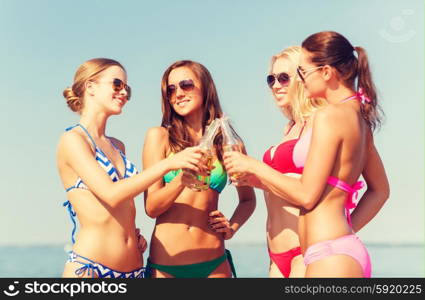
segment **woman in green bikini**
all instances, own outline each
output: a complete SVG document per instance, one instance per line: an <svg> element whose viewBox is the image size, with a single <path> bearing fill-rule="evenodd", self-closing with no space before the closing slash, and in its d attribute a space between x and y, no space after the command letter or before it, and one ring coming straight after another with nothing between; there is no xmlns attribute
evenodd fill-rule
<svg viewBox="0 0 425 300"><path fill-rule="evenodd" d="M217 209L219 196L227 181L227 175L222 164L223 151L219 135L215 140L215 148L209 189L201 191L195 191L185 187L183 172L176 170L166 174L163 179L153 184L145 193L145 209L148 216L157 220L151 240L150 250L147 266L147 276L156 277L188 277L192 278L211 277L230 277L235 274L230 254L225 248L224 240L230 239L252 214L256 204L254 190L250 187L237 187L239 203L230 221ZM152 128L147 132L143 152L143 167L148 168L163 159L197 143L202 136L207 126L216 118L222 117L222 112L213 80L208 70L202 65L196 62L186 60L174 63L165 72L162 79L162 106L163 116L161 126Z"/></svg>

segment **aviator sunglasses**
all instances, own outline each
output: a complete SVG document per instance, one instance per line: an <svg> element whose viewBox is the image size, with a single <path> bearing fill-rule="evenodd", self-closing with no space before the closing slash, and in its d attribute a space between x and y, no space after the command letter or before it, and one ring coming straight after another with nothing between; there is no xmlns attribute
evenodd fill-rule
<svg viewBox="0 0 425 300"><path fill-rule="evenodd" d="M179 87L184 91L191 91L195 86L193 80L189 79L185 80L183 80L178 83ZM175 94L176 90L177 90L177 86L173 84L167 86L167 93L168 97L170 97Z"/></svg>
<svg viewBox="0 0 425 300"><path fill-rule="evenodd" d="M290 80L290 75L285 72L283 72L276 75L272 74L271 74L267 76L267 83L270 88L273 86L276 80L277 79L279 83L283 86L288 85Z"/></svg>
<svg viewBox="0 0 425 300"><path fill-rule="evenodd" d="M112 82L112 86L114 91L117 92L121 91L124 88L127 93L127 100L130 100L131 94L131 90L130 86L125 83L121 80L117 78L114 78Z"/></svg>

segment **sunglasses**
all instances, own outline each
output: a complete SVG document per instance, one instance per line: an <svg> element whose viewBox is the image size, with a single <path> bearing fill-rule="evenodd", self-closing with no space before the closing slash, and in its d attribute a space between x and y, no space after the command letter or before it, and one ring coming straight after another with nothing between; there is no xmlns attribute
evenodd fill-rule
<svg viewBox="0 0 425 300"><path fill-rule="evenodd" d="M193 80L189 79L187 80L183 80L178 83L179 86L182 90L187 92L193 90L193 89L195 86ZM170 97L174 95L177 89L177 86L173 84L167 86L167 93L168 97Z"/></svg>
<svg viewBox="0 0 425 300"><path fill-rule="evenodd" d="M304 83L307 75L315 71L324 67L325 66L320 66L311 68L306 70L303 70L299 65L297 68L297 73L300 78Z"/></svg>
<svg viewBox="0 0 425 300"><path fill-rule="evenodd" d="M287 85L289 84L290 78L289 74L285 73L287 72L283 72L276 75L272 74L271 74L267 76L267 83L270 88L274 85L276 78L278 81L282 86Z"/></svg>
<svg viewBox="0 0 425 300"><path fill-rule="evenodd" d="M130 100L131 94L131 87L125 83L121 80L117 78L114 78L112 82L113 90L116 92L118 92L122 90L122 89L126 89L125 90L127 94L127 100Z"/></svg>

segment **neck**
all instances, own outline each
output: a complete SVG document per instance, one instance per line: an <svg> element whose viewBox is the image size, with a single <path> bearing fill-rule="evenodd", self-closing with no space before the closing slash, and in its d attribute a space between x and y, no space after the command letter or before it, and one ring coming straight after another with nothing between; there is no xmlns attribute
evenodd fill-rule
<svg viewBox="0 0 425 300"><path fill-rule="evenodd" d="M328 89L325 93L325 98L328 102L332 104L336 104L342 101L342 100L354 95L355 93L356 92L352 89L341 85L336 89Z"/></svg>
<svg viewBox="0 0 425 300"><path fill-rule="evenodd" d="M187 126L190 135L198 140L202 137L202 116L199 112L198 114L192 114L185 117L185 122Z"/></svg>
<svg viewBox="0 0 425 300"><path fill-rule="evenodd" d="M109 116L103 113L96 113L88 111L84 111L81 115L80 122L80 124L84 126L94 138L100 138L105 136L105 133L106 123Z"/></svg>

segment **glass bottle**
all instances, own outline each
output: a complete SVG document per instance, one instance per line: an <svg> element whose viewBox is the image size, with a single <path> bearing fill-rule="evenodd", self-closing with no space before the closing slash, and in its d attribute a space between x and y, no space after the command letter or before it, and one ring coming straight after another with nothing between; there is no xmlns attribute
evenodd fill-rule
<svg viewBox="0 0 425 300"><path fill-rule="evenodd" d="M243 144L239 137L235 134L231 127L229 122L228 117L224 117L220 119L221 127L223 138L222 147L223 145L223 151L226 152L233 151L242 152L243 146ZM233 180L237 179L242 174L236 173L229 179Z"/></svg>
<svg viewBox="0 0 425 300"><path fill-rule="evenodd" d="M217 131L220 127L219 119L214 119L211 123L207 128L198 145L205 153L202 158L201 163L205 164L210 170L213 162L213 150L214 144L213 144ZM188 169L184 169L184 181L185 185L195 191L201 191L209 189L210 179L210 175L197 174L195 171Z"/></svg>

